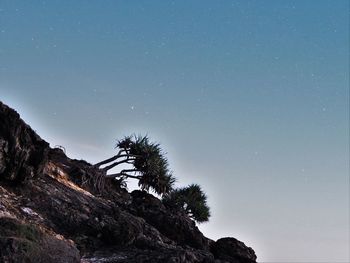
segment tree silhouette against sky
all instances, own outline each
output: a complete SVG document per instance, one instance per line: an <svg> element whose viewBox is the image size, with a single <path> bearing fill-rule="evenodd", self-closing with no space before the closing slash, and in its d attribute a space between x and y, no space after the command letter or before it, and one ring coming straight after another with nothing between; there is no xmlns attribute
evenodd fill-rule
<svg viewBox="0 0 350 263"><path fill-rule="evenodd" d="M162 200L165 205L171 209L179 210L183 210L188 216L197 222L200 223L208 221L210 216L210 210L207 204L207 197L204 193L201 188L198 184L192 184L186 187L175 189L164 195Z"/></svg>
<svg viewBox="0 0 350 263"><path fill-rule="evenodd" d="M125 137L117 143L116 148L119 149L118 153L114 156L98 163L94 165L101 170L106 175L104 176L115 178L119 180L125 180L129 178L140 180L137 182L141 189L149 191L151 189L156 193L160 195L167 193L172 189L175 180L168 168L168 162L163 153L159 144L150 142L148 136L138 136L134 135ZM116 167L119 165L129 165L130 167L123 169L116 173L107 174L111 169Z"/></svg>

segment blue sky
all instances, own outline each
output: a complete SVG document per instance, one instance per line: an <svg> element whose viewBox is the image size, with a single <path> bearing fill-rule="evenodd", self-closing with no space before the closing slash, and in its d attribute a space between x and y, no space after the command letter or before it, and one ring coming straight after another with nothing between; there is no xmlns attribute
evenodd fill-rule
<svg viewBox="0 0 350 263"><path fill-rule="evenodd" d="M45 139L53 145L64 145L70 157L96 162L113 154L115 140L131 133L148 133L153 140L160 142L166 152L179 186L198 182L207 192L213 215L210 222L199 226L205 234L214 239L224 236L234 236L255 249L259 262L349 262L349 2L340 0L334 1L315 0L297 1L163 1L11 1L1 0L0 5L0 100L17 109L24 119Z"/></svg>

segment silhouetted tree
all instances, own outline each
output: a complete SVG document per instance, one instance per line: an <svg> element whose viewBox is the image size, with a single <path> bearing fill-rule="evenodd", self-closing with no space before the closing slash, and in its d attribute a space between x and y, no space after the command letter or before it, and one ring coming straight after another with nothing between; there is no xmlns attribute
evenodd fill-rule
<svg viewBox="0 0 350 263"><path fill-rule="evenodd" d="M118 154L94 165L101 169L107 177L112 177L120 180L124 180L128 178L139 179L138 184L142 190L149 190L150 188L160 195L170 192L175 181L171 173L168 168L168 162L161 150L159 144L149 142L148 136L137 136L128 136L118 142L115 148L119 149ZM107 174L110 169L123 164L127 164L131 165L131 169L122 169L119 173Z"/></svg>
<svg viewBox="0 0 350 263"><path fill-rule="evenodd" d="M203 192L200 186L196 184L192 184L186 187L175 189L164 195L162 200L164 204L168 207L172 209L180 209L187 213L190 217L199 223L205 222L209 220L210 214L210 210L207 204L207 196Z"/></svg>

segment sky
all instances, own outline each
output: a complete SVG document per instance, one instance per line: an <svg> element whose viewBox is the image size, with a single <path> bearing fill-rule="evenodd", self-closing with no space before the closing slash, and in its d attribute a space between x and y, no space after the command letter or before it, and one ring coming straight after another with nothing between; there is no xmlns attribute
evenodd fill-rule
<svg viewBox="0 0 350 263"><path fill-rule="evenodd" d="M94 163L113 155L116 140L133 133L148 134L151 140L159 142L166 153L179 187L194 183L199 183L207 194L212 216L209 222L199 226L205 235L215 240L225 236L232 236L254 248L260 262L349 262L349 8L349 2L341 0L322 0L210 1L206 0L74 1L32 1L0 0L0 100L17 110L25 121L54 147L59 144L66 148L68 156Z"/></svg>

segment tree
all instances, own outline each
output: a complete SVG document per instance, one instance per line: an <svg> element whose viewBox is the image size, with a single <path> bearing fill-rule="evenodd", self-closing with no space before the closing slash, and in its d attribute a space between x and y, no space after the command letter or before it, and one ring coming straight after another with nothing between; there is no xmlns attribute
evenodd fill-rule
<svg viewBox="0 0 350 263"><path fill-rule="evenodd" d="M171 173L168 168L168 162L163 153L158 143L151 143L147 136L138 136L134 135L132 136L128 136L117 142L116 148L119 149L118 154L94 165L98 168L108 177L111 177L119 180L123 180L130 178L139 180L138 184L142 190L147 190L148 192L150 188L160 195L170 192L175 181ZM122 169L119 173L107 174L108 171L117 166L122 164L131 166L131 169Z"/></svg>
<svg viewBox="0 0 350 263"><path fill-rule="evenodd" d="M203 192L200 186L196 184L192 184L186 187L175 189L164 195L162 200L164 204L168 207L172 209L181 209L186 213L193 219L199 223L205 222L209 220L210 214L210 210L207 204L207 196Z"/></svg>

